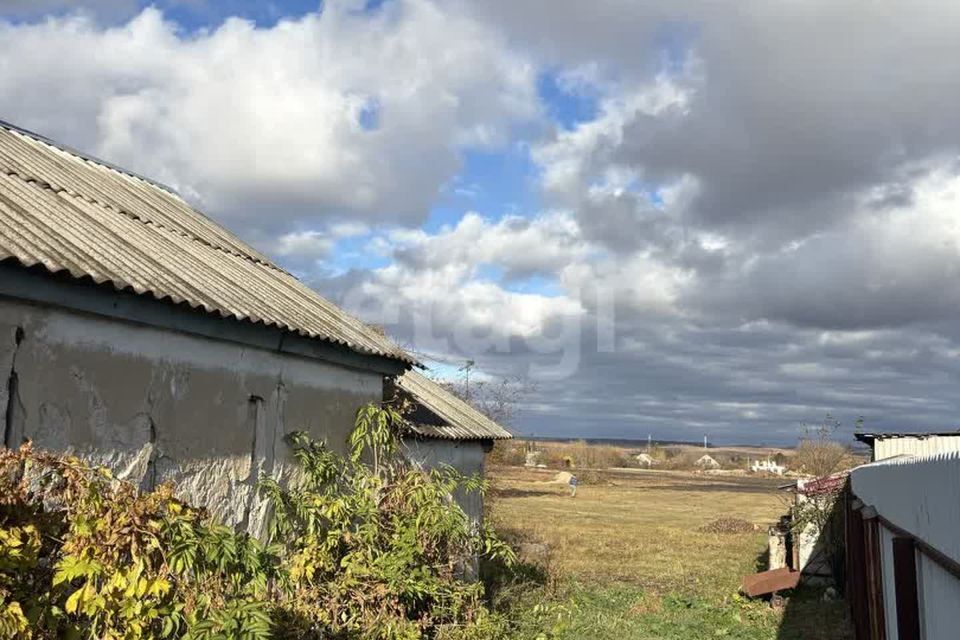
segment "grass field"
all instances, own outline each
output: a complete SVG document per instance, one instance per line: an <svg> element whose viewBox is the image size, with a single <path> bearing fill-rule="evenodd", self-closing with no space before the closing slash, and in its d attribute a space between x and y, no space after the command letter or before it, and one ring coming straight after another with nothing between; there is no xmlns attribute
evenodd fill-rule
<svg viewBox="0 0 960 640"><path fill-rule="evenodd" d="M747 601L737 594L741 575L756 571L766 545L766 526L775 521L785 507L775 488L783 480L748 477L715 476L689 473L624 470L589 472L574 499L566 486L550 483L554 472L500 466L489 471L493 485L488 510L495 525L529 552L527 560L542 568L531 572L531 581L501 590L496 602L518 620L515 637L588 640L739 638L746 639L841 639L850 637L843 624L843 603L819 601L818 593L797 593L782 610L772 610L767 603ZM698 529L720 518L737 518L758 525L757 530L743 533L702 533Z"/></svg>

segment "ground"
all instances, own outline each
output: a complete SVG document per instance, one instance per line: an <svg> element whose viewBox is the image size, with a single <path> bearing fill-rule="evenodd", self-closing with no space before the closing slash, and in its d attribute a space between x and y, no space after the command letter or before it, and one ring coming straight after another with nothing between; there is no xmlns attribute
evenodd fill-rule
<svg viewBox="0 0 960 640"><path fill-rule="evenodd" d="M531 582L501 589L497 597L498 606L511 609L518 622L516 638L592 640L737 638L763 640L848 638L842 602L822 602L818 591L794 595L782 609L773 609L765 602L751 602L738 595L739 579L765 562L766 529L785 509L776 487L783 479L635 470L583 471L577 497L571 498L567 487L549 482L556 472L497 466L489 471L492 485L488 511L495 525L522 545L528 560L546 569L531 569ZM739 533L705 533L697 530L720 518L737 518L757 525L755 530Z"/></svg>

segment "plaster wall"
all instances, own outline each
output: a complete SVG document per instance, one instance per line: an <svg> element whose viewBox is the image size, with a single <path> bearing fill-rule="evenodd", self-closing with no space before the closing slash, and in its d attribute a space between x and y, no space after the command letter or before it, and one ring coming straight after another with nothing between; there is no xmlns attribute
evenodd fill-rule
<svg viewBox="0 0 960 640"><path fill-rule="evenodd" d="M359 406L382 398L382 374L273 350L9 298L0 298L0 431L7 446L17 446L27 437L39 448L72 452L95 463L103 464L145 489L173 480L182 499L207 507L218 520L260 534L264 527L265 507L255 496L256 480L267 473L288 480L294 468L283 439L288 432L304 430L342 452Z"/></svg>
<svg viewBox="0 0 960 640"><path fill-rule="evenodd" d="M483 441L457 441L438 439L422 439L408 438L403 441L404 455L410 462L424 469L437 468L445 464L454 467L461 473L467 476L483 474L486 448ZM478 493L458 491L454 498L463 509L474 525L479 525L483 518L483 498Z"/></svg>

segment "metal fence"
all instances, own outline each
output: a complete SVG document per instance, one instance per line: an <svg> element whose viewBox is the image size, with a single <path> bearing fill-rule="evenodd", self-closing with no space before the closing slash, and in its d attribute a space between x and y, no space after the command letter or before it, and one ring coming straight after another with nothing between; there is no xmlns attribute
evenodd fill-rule
<svg viewBox="0 0 960 640"><path fill-rule="evenodd" d="M858 640L943 640L960 638L960 452L952 452L930 456L890 458L859 467L851 472L849 490L846 496L846 561L847 591Z"/></svg>

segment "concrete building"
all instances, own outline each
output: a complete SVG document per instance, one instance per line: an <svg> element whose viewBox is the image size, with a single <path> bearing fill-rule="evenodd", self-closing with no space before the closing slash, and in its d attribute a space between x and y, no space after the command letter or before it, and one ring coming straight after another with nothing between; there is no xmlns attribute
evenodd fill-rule
<svg viewBox="0 0 960 640"><path fill-rule="evenodd" d="M786 467L771 460L756 460L752 462L750 469L753 473L768 473L782 476L786 472Z"/></svg>
<svg viewBox="0 0 960 640"><path fill-rule="evenodd" d="M0 124L0 372L0 429L7 447L31 439L38 448L72 451L96 463L102 463L146 489L173 480L183 498L206 507L221 521L260 533L264 508L255 495L256 481L265 474L287 477L291 467L283 436L300 429L344 449L359 406L382 399L384 378L402 374L413 363L410 357L383 336L331 304L261 254L194 209L168 188L6 124Z"/></svg>
<svg viewBox="0 0 960 640"><path fill-rule="evenodd" d="M877 461L901 455L918 455L927 456L943 453L960 451L960 431L952 432L898 433L858 433L854 435L857 440L870 446L873 460Z"/></svg>
<svg viewBox="0 0 960 640"><path fill-rule="evenodd" d="M490 450L495 440L512 438L512 434L479 411L445 389L438 383L417 372L411 370L396 378L387 378L384 394L386 398L397 398L408 401L411 406L407 415L409 431L404 440L405 455L415 464L428 469L444 465L452 466L465 475L483 475L485 454ZM483 497L475 493L462 493L455 498L475 523L481 522L483 514Z"/></svg>

